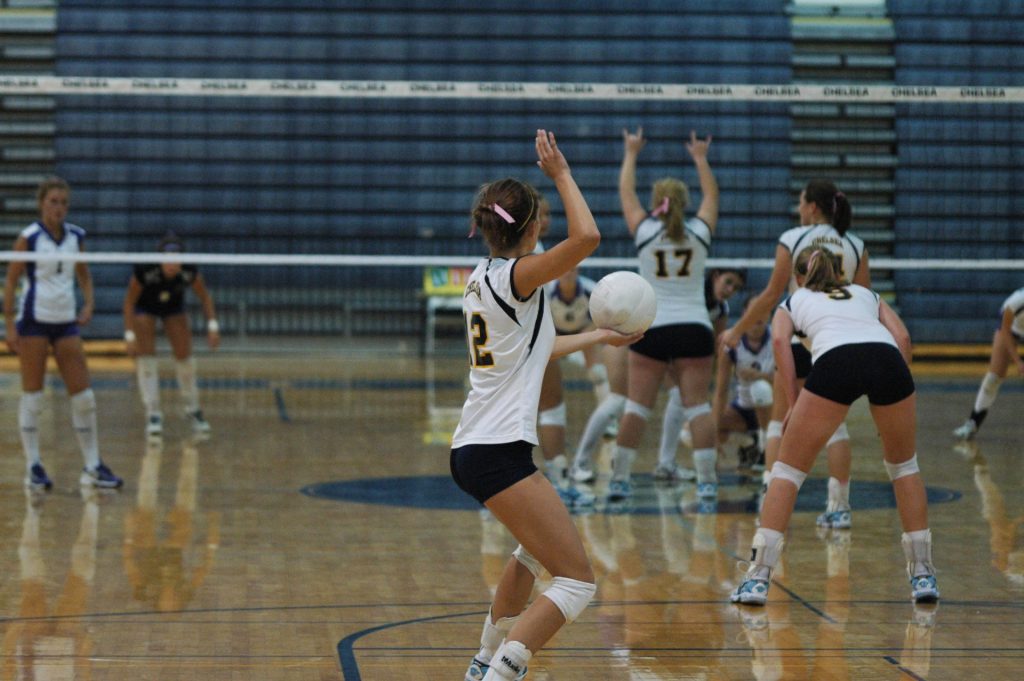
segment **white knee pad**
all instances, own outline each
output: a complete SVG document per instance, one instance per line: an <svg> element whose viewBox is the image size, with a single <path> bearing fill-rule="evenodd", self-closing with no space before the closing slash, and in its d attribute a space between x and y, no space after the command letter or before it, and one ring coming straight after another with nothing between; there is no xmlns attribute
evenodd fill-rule
<svg viewBox="0 0 1024 681"><path fill-rule="evenodd" d="M782 437L783 431L783 421L771 420L768 424L765 434L766 441L772 439L778 439Z"/></svg>
<svg viewBox="0 0 1024 681"><path fill-rule="evenodd" d="M794 484L798 491L801 487L807 476L807 474L781 461L776 461L771 470L771 480L782 479L787 480Z"/></svg>
<svg viewBox="0 0 1024 681"><path fill-rule="evenodd" d="M650 418L651 412L650 408L646 407L639 403L629 399L626 399L625 404L625 414L633 414L642 418L645 422Z"/></svg>
<svg viewBox="0 0 1024 681"><path fill-rule="evenodd" d="M566 406L563 401L556 406L539 412L538 423L539 426L553 426L566 427Z"/></svg>
<svg viewBox="0 0 1024 681"><path fill-rule="evenodd" d="M916 452L912 457L901 463L892 463L884 461L885 468L891 480L894 481L900 478L912 475L919 473L919 467Z"/></svg>
<svg viewBox="0 0 1024 681"><path fill-rule="evenodd" d="M845 420L836 430L835 432L826 443L826 447L838 442L849 440L849 435Z"/></svg>
<svg viewBox="0 0 1024 681"><path fill-rule="evenodd" d="M565 577L554 577L550 587L542 593L556 605L566 619L566 623L571 623L578 617L591 601L596 592L596 584L580 581Z"/></svg>
<svg viewBox="0 0 1024 681"><path fill-rule="evenodd" d="M513 552L512 554L522 565L528 569L535 578L539 578L543 572L543 568L539 562L520 544Z"/></svg>
<svg viewBox="0 0 1024 681"><path fill-rule="evenodd" d="M690 407L683 407L683 413L685 421L691 421L695 418L704 414L707 414L711 412L711 405L707 402L706 402Z"/></svg>

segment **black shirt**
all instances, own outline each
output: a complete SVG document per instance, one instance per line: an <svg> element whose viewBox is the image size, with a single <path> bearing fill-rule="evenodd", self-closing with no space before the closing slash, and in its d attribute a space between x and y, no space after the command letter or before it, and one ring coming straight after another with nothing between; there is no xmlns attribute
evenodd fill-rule
<svg viewBox="0 0 1024 681"><path fill-rule="evenodd" d="M157 315L177 314L184 310L184 295L186 290L191 287L198 275L197 267L193 265L183 265L181 271L171 279L165 278L160 263L148 263L135 265L133 276L142 286L142 291L135 307L142 311Z"/></svg>

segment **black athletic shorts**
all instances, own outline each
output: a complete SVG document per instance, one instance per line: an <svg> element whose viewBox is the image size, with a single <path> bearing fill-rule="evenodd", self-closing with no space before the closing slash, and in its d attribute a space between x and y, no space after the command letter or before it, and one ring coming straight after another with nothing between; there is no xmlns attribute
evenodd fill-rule
<svg viewBox="0 0 1024 681"><path fill-rule="evenodd" d="M682 358L698 358L709 357L714 354L714 335L709 327L696 323L685 323L683 324L674 324L648 329L643 338L630 346L630 350L659 361L666 362Z"/></svg>
<svg viewBox="0 0 1024 681"><path fill-rule="evenodd" d="M861 343L840 346L828 351L815 362L804 386L805 389L821 397L841 404L850 405L862 395L867 395L870 404L880 406L894 404L912 395L916 390L910 371L898 349L891 345L883 343Z"/></svg>
<svg viewBox="0 0 1024 681"><path fill-rule="evenodd" d="M458 486L482 504L489 498L531 475L538 470L534 464L532 453L533 446L524 440L511 443L495 444L468 444L451 451L450 466L452 477Z"/></svg>
<svg viewBox="0 0 1024 681"><path fill-rule="evenodd" d="M797 379L806 379L811 372L812 364L812 356L809 350L801 343L792 343L791 346L795 367L795 371Z"/></svg>

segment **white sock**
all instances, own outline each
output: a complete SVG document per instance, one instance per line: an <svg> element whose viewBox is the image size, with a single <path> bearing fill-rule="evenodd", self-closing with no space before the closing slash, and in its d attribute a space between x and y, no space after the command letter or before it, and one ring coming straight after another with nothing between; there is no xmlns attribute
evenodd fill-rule
<svg viewBox="0 0 1024 681"><path fill-rule="evenodd" d="M694 449L693 456L694 464L697 474L697 479L699 483L709 482L713 483L717 482L716 464L717 454L715 448Z"/></svg>
<svg viewBox="0 0 1024 681"><path fill-rule="evenodd" d="M669 391L669 398L665 408L663 417L661 439L659 445L658 466L665 468L670 468L676 463L676 454L679 442L679 436L685 421L684 412L678 389L672 387Z"/></svg>
<svg viewBox="0 0 1024 681"><path fill-rule="evenodd" d="M632 464L636 457L637 453L636 449L616 445L612 461L612 479L617 480L630 480Z"/></svg>
<svg viewBox="0 0 1024 681"><path fill-rule="evenodd" d="M136 363L136 373L139 390L147 415L160 413L159 375L158 370L158 359L152 355L137 356Z"/></svg>
<svg viewBox="0 0 1024 681"><path fill-rule="evenodd" d="M752 545L751 569L748 573L748 577L768 580L780 557L783 546L783 532L762 527L756 530Z"/></svg>
<svg viewBox="0 0 1024 681"><path fill-rule="evenodd" d="M908 576L913 577L934 574L931 558L931 534L929 529L908 532L903 532L901 541L907 563Z"/></svg>
<svg viewBox="0 0 1024 681"><path fill-rule="evenodd" d="M39 442L38 417L42 410L42 404L44 396L42 391L34 391L32 392L23 392L20 400L18 416L19 427L26 463L27 469L34 465L41 464Z"/></svg>
<svg viewBox="0 0 1024 681"><path fill-rule="evenodd" d="M850 510L849 497L849 490L850 482L842 483L834 477L830 477L827 484L828 490L828 495L826 512L844 511Z"/></svg>
<svg viewBox="0 0 1024 681"><path fill-rule="evenodd" d="M481 645L480 649L475 658L485 664L489 664L495 653L500 647L508 633L520 616L499 618L497 622L492 622L490 612L486 617L480 641Z"/></svg>
<svg viewBox="0 0 1024 681"><path fill-rule="evenodd" d="M194 357L190 357L184 360L177 360L175 365L177 380L180 392L187 411L191 413L199 410L199 399Z"/></svg>
<svg viewBox="0 0 1024 681"><path fill-rule="evenodd" d="M490 668L482 681L515 680L526 666L533 655L520 641L506 641L494 654Z"/></svg>
<svg viewBox="0 0 1024 681"><path fill-rule="evenodd" d="M974 408L975 413L988 410L994 402L998 394L999 389L1003 380L995 374L991 372L987 372L982 382L976 397Z"/></svg>
<svg viewBox="0 0 1024 681"><path fill-rule="evenodd" d="M96 468L100 462L97 431L96 404L94 393L90 387L71 397L72 420L78 442L87 468L91 470Z"/></svg>
<svg viewBox="0 0 1024 681"><path fill-rule="evenodd" d="M611 392L608 397L599 404L589 418L577 448L575 458L576 464L592 464L593 456L608 425L612 420L620 417L625 405L625 397Z"/></svg>

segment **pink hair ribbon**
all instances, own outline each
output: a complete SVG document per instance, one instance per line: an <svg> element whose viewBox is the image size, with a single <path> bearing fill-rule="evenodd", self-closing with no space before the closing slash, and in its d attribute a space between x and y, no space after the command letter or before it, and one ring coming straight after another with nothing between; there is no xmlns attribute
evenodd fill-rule
<svg viewBox="0 0 1024 681"><path fill-rule="evenodd" d="M669 209L670 202L668 197L664 197L662 201L657 208L654 209L651 214L653 216L658 216L667 213Z"/></svg>
<svg viewBox="0 0 1024 681"><path fill-rule="evenodd" d="M810 256L807 262L807 267L806 272L809 274L814 265L815 261L820 255L821 251L815 250Z"/></svg>
<svg viewBox="0 0 1024 681"><path fill-rule="evenodd" d="M497 214L509 224L514 224L515 220L510 214L497 203L494 203L489 207Z"/></svg>

